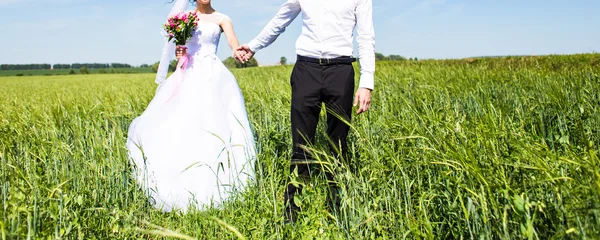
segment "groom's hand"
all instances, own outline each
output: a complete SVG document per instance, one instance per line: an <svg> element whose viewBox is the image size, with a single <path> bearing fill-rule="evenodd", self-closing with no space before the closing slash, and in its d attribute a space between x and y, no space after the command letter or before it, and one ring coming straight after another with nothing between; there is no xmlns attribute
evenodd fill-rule
<svg viewBox="0 0 600 240"><path fill-rule="evenodd" d="M246 62L252 58L254 54L254 52L252 52L247 44L242 44L244 45L240 45L236 50L237 51L241 51L245 52L244 56L240 59L238 60L242 63L244 63Z"/></svg>
<svg viewBox="0 0 600 240"><path fill-rule="evenodd" d="M360 114L367 111L370 107L371 97L371 90L366 88L359 88L356 93L355 96L354 102L354 106L359 106L359 108L356 113Z"/></svg>

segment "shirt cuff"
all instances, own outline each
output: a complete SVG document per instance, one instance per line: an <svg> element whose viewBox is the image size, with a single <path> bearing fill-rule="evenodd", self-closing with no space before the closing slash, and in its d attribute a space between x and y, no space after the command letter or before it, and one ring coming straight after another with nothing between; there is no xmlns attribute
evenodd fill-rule
<svg viewBox="0 0 600 240"><path fill-rule="evenodd" d="M359 85L359 88L366 88L372 90L374 90L374 75L371 73L361 73Z"/></svg>
<svg viewBox="0 0 600 240"><path fill-rule="evenodd" d="M256 39L254 39L248 43L248 45L250 49L253 53L255 53L260 50L262 49L262 48L259 43Z"/></svg>

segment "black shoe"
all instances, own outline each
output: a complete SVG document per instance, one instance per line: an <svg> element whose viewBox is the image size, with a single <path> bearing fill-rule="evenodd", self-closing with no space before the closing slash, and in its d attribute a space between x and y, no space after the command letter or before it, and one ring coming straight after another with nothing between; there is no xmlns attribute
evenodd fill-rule
<svg viewBox="0 0 600 240"><path fill-rule="evenodd" d="M328 195L327 196L327 205L329 210L331 214L335 215L340 213L341 203L341 188L336 185L331 184L333 185L330 185L330 191Z"/></svg>
<svg viewBox="0 0 600 240"><path fill-rule="evenodd" d="M284 212L284 224L287 225L293 224L296 222L298 213L298 210L293 208L286 208L286 209Z"/></svg>

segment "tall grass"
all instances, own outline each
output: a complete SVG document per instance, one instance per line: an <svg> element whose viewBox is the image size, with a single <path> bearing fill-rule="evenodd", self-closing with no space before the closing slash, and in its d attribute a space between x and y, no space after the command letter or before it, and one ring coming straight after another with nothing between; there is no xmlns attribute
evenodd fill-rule
<svg viewBox="0 0 600 240"><path fill-rule="evenodd" d="M1 239L52 238L87 239L91 238L272 239L292 238L351 239L592 239L600 237L600 161L598 157L600 139L600 54L586 55L464 60L465 61L378 62L372 109L366 114L353 117L350 141L353 158L349 164L333 164L338 183L345 189L341 213L332 215L327 210L325 200L328 189L324 180L303 181L291 178L306 187L299 201L303 209L296 225L283 225L283 190L287 182L291 140L289 117L290 93L289 82L290 66L233 70L242 88L259 150L258 173L252 187L220 208L200 209L187 214L159 212L148 206L147 200L130 175L130 167L126 158L125 139L129 122L144 110L156 90L152 74L31 77L0 77L0 182L1 200L0 235ZM334 162L329 156L321 124L317 144L313 148L325 165Z"/></svg>

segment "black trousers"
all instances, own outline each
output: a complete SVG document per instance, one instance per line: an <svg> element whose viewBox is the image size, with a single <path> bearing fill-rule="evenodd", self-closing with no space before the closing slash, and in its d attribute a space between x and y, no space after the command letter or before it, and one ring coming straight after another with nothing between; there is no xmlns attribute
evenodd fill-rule
<svg viewBox="0 0 600 240"><path fill-rule="evenodd" d="M330 146L333 154L337 155L339 160L346 160L348 156L347 137L350 128L342 119L350 123L351 117L355 73L352 64L348 63L341 64L323 65L317 63L297 61L292 72L290 82L292 90L291 111L291 119L293 150L290 168L290 174L297 168L299 176L307 177L314 166L308 163L314 158L301 147L313 143L322 105L327 109L327 135L333 144ZM298 207L294 203L294 194L301 194L302 188L288 183L284 196L286 216L294 221ZM336 211L340 203L337 186L333 178L334 173L325 171L330 188L329 203Z"/></svg>

